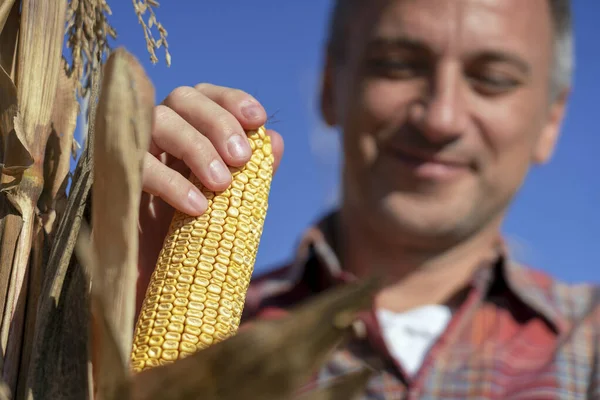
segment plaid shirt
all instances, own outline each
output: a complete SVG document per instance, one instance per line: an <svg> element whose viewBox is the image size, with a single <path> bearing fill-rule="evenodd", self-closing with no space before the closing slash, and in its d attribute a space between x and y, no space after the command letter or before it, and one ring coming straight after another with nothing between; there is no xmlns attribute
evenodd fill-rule
<svg viewBox="0 0 600 400"><path fill-rule="evenodd" d="M315 378L319 384L365 365L378 371L370 380L364 399L600 399L600 289L590 285L570 285L556 281L546 274L517 264L502 252L494 264L483 265L474 274L465 300L454 315L443 334L430 349L417 373L409 376L392 357L386 347L373 312L364 321L364 332L357 332L347 345L337 350ZM287 308L332 286L353 278L340 267L333 249L331 229L336 213L332 213L305 232L293 262L254 279L248 291L243 321L282 315Z"/></svg>

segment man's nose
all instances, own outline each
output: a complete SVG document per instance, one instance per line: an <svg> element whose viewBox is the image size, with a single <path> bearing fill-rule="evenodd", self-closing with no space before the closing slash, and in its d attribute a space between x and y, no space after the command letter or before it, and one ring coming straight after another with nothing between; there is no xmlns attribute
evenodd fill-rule
<svg viewBox="0 0 600 400"><path fill-rule="evenodd" d="M415 117L422 133L432 143L442 144L454 140L464 133L467 124L468 116L465 91L468 90L465 86L460 67L452 64L440 65L437 70L430 79L430 83L423 89L421 109L415 113Z"/></svg>

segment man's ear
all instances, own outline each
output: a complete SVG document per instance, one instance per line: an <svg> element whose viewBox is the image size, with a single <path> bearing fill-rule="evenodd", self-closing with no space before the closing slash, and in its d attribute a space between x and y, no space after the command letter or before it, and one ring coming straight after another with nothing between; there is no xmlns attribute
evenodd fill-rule
<svg viewBox="0 0 600 400"><path fill-rule="evenodd" d="M326 54L325 64L322 72L321 89L320 103L322 116L327 125L332 126L336 125L337 121L336 121L334 97L334 64L330 54Z"/></svg>
<svg viewBox="0 0 600 400"><path fill-rule="evenodd" d="M568 97L570 93L570 89L564 89L551 105L547 122L541 134L538 138L533 150L533 162L537 164L543 164L549 161L553 154L559 137L567 106Z"/></svg>

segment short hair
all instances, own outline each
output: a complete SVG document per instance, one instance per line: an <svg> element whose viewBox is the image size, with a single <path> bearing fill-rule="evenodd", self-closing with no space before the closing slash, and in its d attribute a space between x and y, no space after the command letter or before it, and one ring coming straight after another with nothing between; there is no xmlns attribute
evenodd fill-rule
<svg viewBox="0 0 600 400"><path fill-rule="evenodd" d="M552 79L552 91L554 95L558 95L562 90L570 87L573 83L574 63L575 65L573 20L571 6L571 0L549 0L550 7L554 29L554 61Z"/></svg>
<svg viewBox="0 0 600 400"><path fill-rule="evenodd" d="M554 33L553 69L551 79L551 93L553 97L558 95L563 90L570 87L572 83L574 66L574 38L571 5L571 0L548 0L550 9ZM357 10L357 6L366 4L363 0L334 0L330 21L328 44L328 53L337 58L343 57L345 50L343 44L348 32L348 27L351 22L351 18Z"/></svg>

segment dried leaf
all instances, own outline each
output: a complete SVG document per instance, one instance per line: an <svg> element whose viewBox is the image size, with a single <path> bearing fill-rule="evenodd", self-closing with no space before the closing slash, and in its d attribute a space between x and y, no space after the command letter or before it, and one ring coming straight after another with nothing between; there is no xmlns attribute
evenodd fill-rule
<svg viewBox="0 0 600 400"><path fill-rule="evenodd" d="M3 30L6 22L15 2L15 0L3 0L0 4L0 32Z"/></svg>
<svg viewBox="0 0 600 400"><path fill-rule="evenodd" d="M17 386L15 392L15 398L25 398L28 370L33 347L38 307L42 287L49 253L49 244L45 236L39 216L36 216L35 219L32 237L32 244L30 256L30 262L27 274L27 300L25 306L25 316L22 340L23 343L20 356L19 375L17 381Z"/></svg>
<svg viewBox="0 0 600 400"><path fill-rule="evenodd" d="M161 399L166 400L200 399L205 400L265 400L290 398L322 364L332 349L349 331L352 319L348 318L369 305L377 285L375 280L368 280L327 291L298 308L290 315L279 320L258 321L232 337L169 365L151 368L134 376L134 399L139 400Z"/></svg>
<svg viewBox="0 0 600 400"><path fill-rule="evenodd" d="M327 385L323 386L299 396L296 400L358 400L363 394L369 379L372 375L372 371L366 369L362 369L357 372L352 373L338 377L327 383Z"/></svg>
<svg viewBox="0 0 600 400"><path fill-rule="evenodd" d="M52 117L52 127L46 147L44 174L44 188L37 205L43 217L45 230L47 234L53 231L54 222L61 214L66 204L66 189L70 168L72 147L79 109L76 94L76 83L73 76L69 77L66 72L67 62L63 60L63 68L61 68Z"/></svg>
<svg viewBox="0 0 600 400"><path fill-rule="evenodd" d="M0 264L3 268L0 268L0 310L4 310L6 302L12 267L17 249L17 245L23 225L23 221L18 211L5 198L0 203L0 234L1 238L0 249ZM2 358L5 353L2 349Z"/></svg>
<svg viewBox="0 0 600 400"><path fill-rule="evenodd" d="M114 330L122 359L127 361L131 350L134 321L137 272L139 205L142 189L142 162L149 145L154 103L154 89L138 61L124 49L117 49L111 54L105 66L103 84L96 117L94 153L94 185L92 191L92 224L95 259L102 267L93 274L93 288L102 296L107 319Z"/></svg>
<svg viewBox="0 0 600 400"><path fill-rule="evenodd" d="M103 308L102 303L98 298L94 296L92 301L93 305L93 316L99 331L101 331L102 342L101 343L101 359L100 363L105 366L112 366L111 370L107 368L103 369L104 374L98 380L99 385L97 398L103 400L128 400L130 397L130 386L129 375L124 363L119 353L120 349Z"/></svg>
<svg viewBox="0 0 600 400"><path fill-rule="evenodd" d="M15 121L18 117L18 110L17 89L6 71L0 66L0 140L2 152L0 155L0 166L2 169L2 175L6 175L14 177L33 165L33 159L30 151L27 147L27 143L22 133L19 129L15 129ZM1 191L5 190L17 183L12 178L4 177Z"/></svg>
<svg viewBox="0 0 600 400"><path fill-rule="evenodd" d="M22 116L23 130L28 147L36 160L42 160L47 139L50 132L50 123L61 67L61 59L67 0L55 0L50 2L33 0L22 0L22 6L21 27L19 45L17 84L19 110Z"/></svg>
<svg viewBox="0 0 600 400"><path fill-rule="evenodd" d="M13 80L15 76L15 66L19 27L20 23L20 1L8 0L10 1L4 1L0 7L6 7L8 3L13 5L3 21L3 25L0 34L0 64Z"/></svg>
<svg viewBox="0 0 600 400"><path fill-rule="evenodd" d="M29 260L35 228L34 206L27 190L14 190L6 194L6 199L13 205L20 215L22 223L20 232L13 231L12 235L18 236L16 243L12 265L6 265L10 270L9 284L8 285L0 335L2 350L5 355L3 373L3 377L12 392L15 393L23 340L23 332L25 321L26 300L29 277Z"/></svg>
<svg viewBox="0 0 600 400"><path fill-rule="evenodd" d="M0 400L9 400L12 398L10 390L8 386L5 382L0 382Z"/></svg>
<svg viewBox="0 0 600 400"><path fill-rule="evenodd" d="M127 400L129 396L130 385L128 372L126 368L126 364L120 353L120 348L115 335L116 331L107 316L105 306L107 302L101 291L92 284L91 307L93 325L92 329L96 334L97 338L93 344L96 348L91 350L99 355L97 377L95 381L97 385L97 398L103 400ZM84 265L90 276L100 274L98 260L92 249L88 225L82 224L76 250L78 257Z"/></svg>
<svg viewBox="0 0 600 400"><path fill-rule="evenodd" d="M89 306L87 277L75 258L67 257L68 266L64 268L64 274L59 282L55 282L53 289L60 292L60 297L46 302L45 329L36 337L31 350L32 354L28 375L22 375L23 379L27 379L25 393L29 393L28 397L18 397L25 399L42 399L46 398L58 400L77 399L86 399L88 391L88 373L87 369L88 349ZM41 325L38 321L37 328Z"/></svg>
<svg viewBox="0 0 600 400"><path fill-rule="evenodd" d="M27 387L34 399L42 398L63 399L86 399L91 388L88 375L89 309L88 276L72 255L79 232L82 219L90 220L89 193L92 184L93 164L94 123L100 77L100 70L94 72L89 114L89 118L92 122L89 126L88 141L75 169L70 193L65 211L56 230L50 257L46 265L46 278L41 297L32 354L32 359L29 370ZM54 366L49 370L48 365Z"/></svg>

